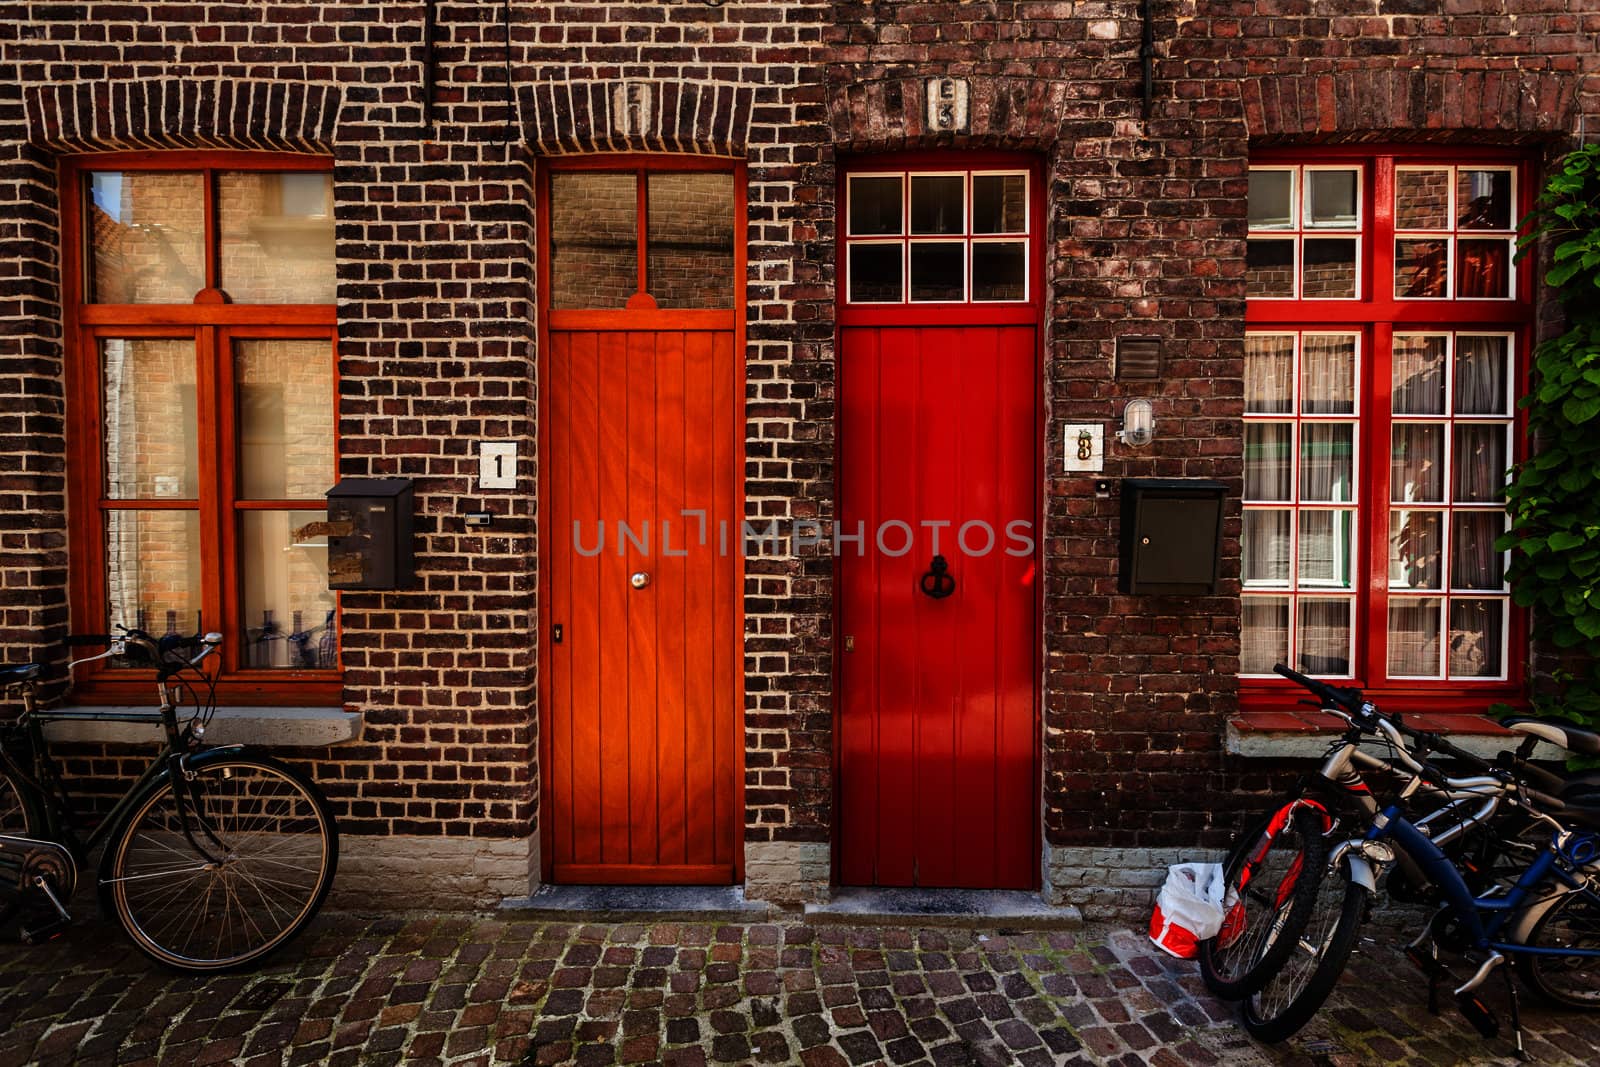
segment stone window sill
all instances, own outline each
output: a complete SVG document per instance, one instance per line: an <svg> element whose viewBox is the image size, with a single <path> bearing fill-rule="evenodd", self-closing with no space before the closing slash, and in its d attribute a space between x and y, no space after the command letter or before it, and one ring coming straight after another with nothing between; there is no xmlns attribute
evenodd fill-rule
<svg viewBox="0 0 1600 1067"><path fill-rule="evenodd" d="M1321 759L1338 731L1338 723L1329 716L1312 711L1273 710L1244 712L1227 723L1225 747L1230 754L1247 758L1272 759ZM1515 748L1512 734L1484 715L1444 712L1406 714L1405 722L1412 727L1449 735L1451 742L1479 757L1490 758L1502 750ZM1565 753L1542 742L1533 755L1538 759L1560 759Z"/></svg>
<svg viewBox="0 0 1600 1067"><path fill-rule="evenodd" d="M234 707L218 708L204 736L208 744L258 744L276 748L308 748L333 746L358 740L363 722L360 714L348 712L338 707ZM159 715L147 707L69 706L51 711L57 718L44 724L45 735L51 742L124 743L146 743L162 741ZM147 717L148 722L111 722L97 720L92 716L109 713Z"/></svg>

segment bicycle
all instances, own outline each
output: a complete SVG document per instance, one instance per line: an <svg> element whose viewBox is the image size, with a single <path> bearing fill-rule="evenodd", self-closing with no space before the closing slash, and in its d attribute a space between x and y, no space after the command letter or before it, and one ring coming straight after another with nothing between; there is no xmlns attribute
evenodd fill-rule
<svg viewBox="0 0 1600 1067"><path fill-rule="evenodd" d="M338 829L324 796L309 779L260 748L245 745L207 746L202 737L215 708L215 680L200 664L220 648L221 635L153 637L145 631L121 627L119 634L68 639L73 644L107 644L106 652L70 663L69 670L82 664L140 653L154 662L163 748L104 818L86 832L50 754L43 727L53 720L151 722L149 713L48 711L37 707L35 690L43 668L37 663L0 667L0 687L21 698L22 714L0 728L0 927L22 915L22 940L33 944L60 935L72 919L67 907L95 849L101 850L95 876L100 901L145 955L175 970L208 974L254 966L292 940L315 916L331 887L338 860ZM194 698L195 715L180 723L177 708L184 689Z"/></svg>

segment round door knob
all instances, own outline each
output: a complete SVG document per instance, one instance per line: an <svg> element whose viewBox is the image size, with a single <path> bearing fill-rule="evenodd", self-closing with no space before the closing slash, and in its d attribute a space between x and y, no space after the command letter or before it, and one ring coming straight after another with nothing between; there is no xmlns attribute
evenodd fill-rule
<svg viewBox="0 0 1600 1067"><path fill-rule="evenodd" d="M630 584L635 589L643 589L650 583L650 575L646 572L640 571L632 574L630 578Z"/></svg>

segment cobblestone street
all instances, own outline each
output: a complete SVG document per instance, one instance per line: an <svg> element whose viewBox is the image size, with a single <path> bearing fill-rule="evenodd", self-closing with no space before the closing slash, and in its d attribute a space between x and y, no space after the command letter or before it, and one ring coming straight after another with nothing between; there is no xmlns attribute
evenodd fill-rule
<svg viewBox="0 0 1600 1067"><path fill-rule="evenodd" d="M1194 965L1164 957L1136 932L1103 926L1065 933L752 924L557 925L502 914L382 918L327 914L275 964L257 974L194 979L153 970L110 925L84 923L50 946L0 948L0 1064L285 1064L663 1064L754 1063L836 1067L870 1064L1225 1064L1484 1063L1510 1061L1505 1039L1485 1043L1455 1014L1427 1016L1422 985L1395 952L1366 944L1328 1007L1291 1045L1271 1049L1254 1044L1232 1023L1232 1009L1205 996ZM1600 1019L1529 1009L1533 1059L1544 1064L1594 1062Z"/></svg>

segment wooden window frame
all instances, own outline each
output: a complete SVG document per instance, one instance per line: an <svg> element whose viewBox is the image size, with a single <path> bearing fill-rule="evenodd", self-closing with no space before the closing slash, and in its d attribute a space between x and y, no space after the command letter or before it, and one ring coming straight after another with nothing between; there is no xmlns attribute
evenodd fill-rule
<svg viewBox="0 0 1600 1067"><path fill-rule="evenodd" d="M197 510L201 532L201 611L207 628L224 632L223 655L212 659L219 705L337 706L344 700L341 670L245 668L239 608L241 598L237 515L245 511L307 507L311 500L239 500L235 493L236 405L222 401L233 386L233 340L280 339L327 339L332 374L335 438L329 462L330 486L337 475L338 360L335 304L231 304L217 284L220 268L220 225L216 189L216 171L331 172L330 158L271 152L164 151L107 153L66 158L61 162L62 258L69 508L69 597L73 631L104 632L106 621L104 514L110 510ZM199 450L198 499L192 502L114 501L104 495L99 341L104 337L191 339L195 345ZM88 172L105 171L199 171L204 183L205 285L190 304L89 304L90 259L83 216ZM148 703L152 695L149 670L116 669L96 663L78 671L73 698L84 703ZM335 594L335 621L339 619L339 594Z"/></svg>
<svg viewBox="0 0 1600 1067"><path fill-rule="evenodd" d="M1524 265L1512 270L1510 298L1396 298L1394 292L1396 169L1402 167L1503 167L1514 171L1513 225L1531 209L1535 182L1535 164L1526 152L1476 147L1347 145L1253 150L1249 164L1271 168L1341 165L1360 167L1359 230L1338 232L1359 234L1357 298L1246 300L1246 332L1356 332L1362 357L1357 378L1357 450L1370 458L1356 467L1357 547L1352 679L1344 681L1410 711L1483 710L1493 703L1525 704L1526 658L1517 652L1528 644L1528 615L1508 598L1504 623L1505 677L1485 680L1389 678L1387 673L1388 555L1390 488L1392 338L1396 332L1505 333L1511 334L1509 380L1511 415L1509 462L1518 462L1526 454L1527 420L1515 402L1526 393L1531 343L1536 321L1534 271ZM1240 704L1243 711L1278 709L1299 690L1281 679L1242 674ZM1447 412L1436 420L1454 426L1457 416ZM1439 505L1448 525L1453 504ZM1448 574L1442 576L1444 598L1450 595ZM1260 595L1282 595L1280 590L1262 588ZM1448 616L1439 640L1448 635Z"/></svg>

